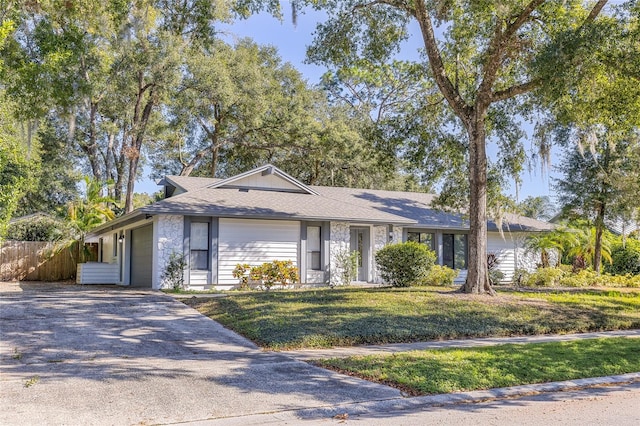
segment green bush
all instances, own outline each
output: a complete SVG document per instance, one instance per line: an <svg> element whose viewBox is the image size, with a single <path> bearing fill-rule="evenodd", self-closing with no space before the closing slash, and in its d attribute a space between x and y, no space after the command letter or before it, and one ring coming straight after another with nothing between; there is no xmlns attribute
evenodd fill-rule
<svg viewBox="0 0 640 426"><path fill-rule="evenodd" d="M248 264L237 264L233 272L233 276L239 279L240 288L245 289L249 287L249 283L255 284L268 290L275 285L285 286L294 284L298 282L298 268L294 266L292 261L283 261L275 260L269 263L269 262L256 266L251 266Z"/></svg>
<svg viewBox="0 0 640 426"><path fill-rule="evenodd" d="M640 287L640 275L611 275L606 273L599 275L591 270L583 270L574 274L569 274L560 279L560 286L571 287L628 287L635 288Z"/></svg>
<svg viewBox="0 0 640 426"><path fill-rule="evenodd" d="M458 271L445 266L438 265L434 265L428 272L426 276L420 284L427 286L450 286L454 284L454 279L458 276Z"/></svg>
<svg viewBox="0 0 640 426"><path fill-rule="evenodd" d="M360 255L359 251L351 251L346 249L339 251L336 255L336 265L338 270L340 271L339 276L339 282L332 281L330 285L332 287L337 284L346 285L350 285L352 281L357 278L358 263Z"/></svg>
<svg viewBox="0 0 640 426"><path fill-rule="evenodd" d="M184 290L184 272L186 268L186 261L184 255L174 252L170 254L169 260L161 278L164 283L168 284L171 289L176 292Z"/></svg>
<svg viewBox="0 0 640 426"><path fill-rule="evenodd" d="M517 268L514 272L511 283L515 286L525 286L531 274L527 269L521 268Z"/></svg>
<svg viewBox="0 0 640 426"><path fill-rule="evenodd" d="M550 267L548 268L540 268L535 271L528 276L526 280L521 284L530 287L544 287L559 286L561 278L565 276L565 272L558 268Z"/></svg>
<svg viewBox="0 0 640 426"><path fill-rule="evenodd" d="M429 271L434 264L437 256L423 244L417 242L409 241L408 242L388 245L376 253L375 258L381 276L384 282L388 283L395 287L405 287L422 283L425 279Z"/></svg>
<svg viewBox="0 0 640 426"><path fill-rule="evenodd" d="M6 238L7 240L24 241L59 241L68 237L72 232L69 225L61 220L47 216L35 216L32 218L25 218L8 224Z"/></svg>
<svg viewBox="0 0 640 426"><path fill-rule="evenodd" d="M616 275L621 275L630 274L635 275L640 274L640 241L633 239L628 239L625 247L621 244L614 247L611 253L612 261L611 265L606 266L607 272Z"/></svg>

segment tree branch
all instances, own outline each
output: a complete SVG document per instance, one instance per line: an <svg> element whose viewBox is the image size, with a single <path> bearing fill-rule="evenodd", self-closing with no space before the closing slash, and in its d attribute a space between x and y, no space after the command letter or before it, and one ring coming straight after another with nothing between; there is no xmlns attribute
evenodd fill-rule
<svg viewBox="0 0 640 426"><path fill-rule="evenodd" d="M497 91L492 93L491 98L491 102L496 102L508 99L515 96L526 93L537 87L541 82L538 80L533 80L528 82L513 86L506 89Z"/></svg>
<svg viewBox="0 0 640 426"><path fill-rule="evenodd" d="M456 89L447 75L434 33L432 22L423 0L418 0L414 2L415 8L415 16L420 26L430 66L432 70L437 84L439 88L449 104L461 119L466 120L470 119L471 109L466 103L460 95L459 91Z"/></svg>
<svg viewBox="0 0 640 426"><path fill-rule="evenodd" d="M581 28L590 23L594 21L596 18L601 12L604 7L608 2L608 0L599 0L594 6L589 14L581 26Z"/></svg>
<svg viewBox="0 0 640 426"><path fill-rule="evenodd" d="M478 92L477 100L481 102L490 103L492 99L491 92L496 79L500 65L503 60L503 55L506 47L511 39L516 33L529 19L538 6L544 3L545 0L532 0L520 13L512 22L507 25L503 32L501 28L501 23L497 22L493 39L491 41L487 53L487 59L483 67L483 77Z"/></svg>

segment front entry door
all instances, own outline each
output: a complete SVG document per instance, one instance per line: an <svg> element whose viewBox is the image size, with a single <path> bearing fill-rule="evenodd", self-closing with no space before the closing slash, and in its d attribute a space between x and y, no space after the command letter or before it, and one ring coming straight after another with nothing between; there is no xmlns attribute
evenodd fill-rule
<svg viewBox="0 0 640 426"><path fill-rule="evenodd" d="M358 251L357 266L357 275L356 280L359 281L364 282L368 281L368 270L369 248L369 228L351 228L350 233L350 241L351 251Z"/></svg>

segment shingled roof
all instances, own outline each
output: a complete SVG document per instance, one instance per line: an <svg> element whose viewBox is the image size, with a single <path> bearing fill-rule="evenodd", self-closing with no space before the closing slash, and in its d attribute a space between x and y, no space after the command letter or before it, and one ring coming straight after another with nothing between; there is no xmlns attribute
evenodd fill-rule
<svg viewBox="0 0 640 426"><path fill-rule="evenodd" d="M226 180L196 177L168 176L159 183L177 188L176 195L137 210L132 214L125 216L167 214L195 216L236 217L263 219L287 219L317 221L342 221L356 223L375 223L393 224L408 227L459 230L469 230L469 224L463 215L430 208L436 195L424 193L317 186L305 186L271 165L267 165ZM544 231L554 229L552 224L512 214L507 214L503 217L502 226L504 231ZM258 177L260 173L283 177L283 183L295 185L305 191L280 190L276 188L263 188L255 185L245 186L237 183L254 174ZM488 231L498 231L496 222L488 221Z"/></svg>

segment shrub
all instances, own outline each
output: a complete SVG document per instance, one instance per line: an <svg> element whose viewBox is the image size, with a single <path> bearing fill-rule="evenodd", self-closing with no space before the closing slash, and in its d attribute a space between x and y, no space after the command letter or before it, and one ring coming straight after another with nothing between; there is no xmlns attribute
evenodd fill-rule
<svg viewBox="0 0 640 426"><path fill-rule="evenodd" d="M436 256L434 252L430 250L423 244L411 241L403 243L387 245L376 253L375 258L381 276L384 281L395 287L404 287L421 283L425 280L427 274L435 262Z"/></svg>
<svg viewBox="0 0 640 426"><path fill-rule="evenodd" d="M515 286L525 286L531 274L528 269L521 268L517 268L514 272L511 283Z"/></svg>
<svg viewBox="0 0 640 426"><path fill-rule="evenodd" d="M539 268L533 273L529 275L525 282L523 282L523 285L531 287L544 287L559 286L561 278L565 276L565 272L558 268L549 267L551 268Z"/></svg>
<svg viewBox="0 0 640 426"><path fill-rule="evenodd" d="M239 279L240 283L240 288L244 289L249 287L249 281L254 282L268 290L275 285L285 286L294 284L298 282L298 268L294 266L292 261L283 261L275 260L272 262L266 262L261 265L252 267L248 264L237 264L233 272L233 276Z"/></svg>
<svg viewBox="0 0 640 426"><path fill-rule="evenodd" d="M351 251L346 249L338 252L335 257L337 269L340 271L340 280L339 284L344 285L348 285L357 278L357 270L360 253L357 251ZM332 288L336 283L332 282L331 284Z"/></svg>
<svg viewBox="0 0 640 426"><path fill-rule="evenodd" d="M640 287L640 275L617 275L603 274L599 275L591 270L583 270L575 274L570 274L564 277L560 281L560 285L568 287L592 287L596 286L611 287Z"/></svg>
<svg viewBox="0 0 640 426"><path fill-rule="evenodd" d="M169 285L172 290L177 291L184 290L184 271L186 267L186 263L184 255L174 252L172 252L164 272L161 277L163 282Z"/></svg>
<svg viewBox="0 0 640 426"><path fill-rule="evenodd" d="M239 279L240 289L248 289L249 287L248 283L251 266L245 263L246 264L237 264L232 273L233 277Z"/></svg>
<svg viewBox="0 0 640 426"><path fill-rule="evenodd" d="M454 279L458 276L458 271L450 268L446 266L438 265L433 265L424 278L420 284L428 286L452 286L454 283Z"/></svg>
<svg viewBox="0 0 640 426"><path fill-rule="evenodd" d="M504 279L504 273L497 268L500 262L497 257L494 253L490 253L487 257L488 268L489 278L491 285L499 284L501 280Z"/></svg>
<svg viewBox="0 0 640 426"><path fill-rule="evenodd" d="M612 263L606 268L609 273L616 275L632 274L633 275L640 274L640 241L629 239L625 246L619 245L613 248L611 255L612 259Z"/></svg>
<svg viewBox="0 0 640 426"><path fill-rule="evenodd" d="M69 225L61 220L48 216L41 216L30 218L24 218L15 222L12 222L8 224L6 239L20 241L59 241L64 239L72 233Z"/></svg>

